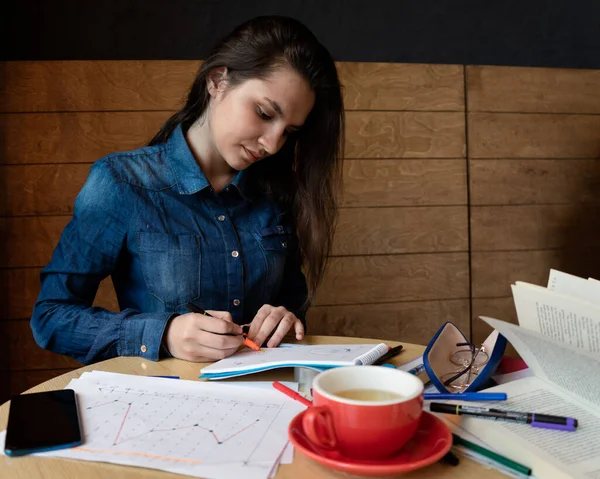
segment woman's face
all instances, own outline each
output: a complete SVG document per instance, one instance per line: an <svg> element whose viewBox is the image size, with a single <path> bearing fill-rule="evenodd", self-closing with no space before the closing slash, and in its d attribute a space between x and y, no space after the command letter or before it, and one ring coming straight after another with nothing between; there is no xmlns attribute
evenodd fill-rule
<svg viewBox="0 0 600 479"><path fill-rule="evenodd" d="M210 119L213 146L227 164L234 170L243 170L255 162L280 150L290 134L301 128L314 104L315 96L306 81L291 69L281 67L265 80L255 79L248 80L237 86L227 90L226 81L222 81L209 91L212 97Z"/></svg>

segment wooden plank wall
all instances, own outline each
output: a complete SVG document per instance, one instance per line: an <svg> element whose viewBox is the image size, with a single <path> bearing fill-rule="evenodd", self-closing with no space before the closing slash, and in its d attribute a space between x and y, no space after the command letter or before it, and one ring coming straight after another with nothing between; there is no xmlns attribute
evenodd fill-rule
<svg viewBox="0 0 600 479"><path fill-rule="evenodd" d="M516 322L516 313L509 285L519 280L546 286L550 267L586 277L600 277L600 255L596 246L600 235L600 71L555 69L470 66L466 68L471 242L471 265L473 334L475 342L483 340L490 330L477 316L486 315Z"/></svg>
<svg viewBox="0 0 600 479"><path fill-rule="evenodd" d="M517 278L543 283L549 265L569 265L561 252L581 235L573 234L559 242L555 236L570 232L571 221L580 213L583 200L589 212L595 196L589 180L600 177L595 174L600 143L600 104L593 94L600 90L599 72L518 68L360 63L340 63L339 68L345 88L347 122L343 204L330 267L308 318L309 333L364 336L425 343L442 323L449 319L468 332L470 318L483 313L509 319L514 316L508 285ZM28 319L39 288L38 277L71 214L74 199L93 162L106 153L145 145L159 126L181 102L197 66L197 61L105 61L101 62L17 62L0 64L0 233L0 278L3 284L0 311L0 366L4 389L15 393L79 365L75 361L41 350L32 340ZM118 308L109 281L104 282L96 302L111 309ZM476 339L486 332L474 322ZM580 228L595 228L581 221ZM572 268L578 255L570 255Z"/></svg>
<svg viewBox="0 0 600 479"><path fill-rule="evenodd" d="M345 106L347 110L347 139L344 164L344 196L331 262L326 277L308 317L308 328L311 333L398 339L422 343L434 333L441 321L453 320L468 331L468 227L465 153L464 70L462 66L375 64L339 64L342 80L345 86Z"/></svg>

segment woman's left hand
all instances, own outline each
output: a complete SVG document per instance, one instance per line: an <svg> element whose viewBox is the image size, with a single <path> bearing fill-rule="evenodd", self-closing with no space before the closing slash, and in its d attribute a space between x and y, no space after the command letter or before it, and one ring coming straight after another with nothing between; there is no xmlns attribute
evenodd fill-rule
<svg viewBox="0 0 600 479"><path fill-rule="evenodd" d="M267 347L274 347L278 346L288 331L293 328L297 340L302 340L304 336L304 328L302 322L291 312L281 305L277 307L265 304L258 311L250 325L248 336L251 339L259 346L264 342L271 332L275 331L267 343Z"/></svg>

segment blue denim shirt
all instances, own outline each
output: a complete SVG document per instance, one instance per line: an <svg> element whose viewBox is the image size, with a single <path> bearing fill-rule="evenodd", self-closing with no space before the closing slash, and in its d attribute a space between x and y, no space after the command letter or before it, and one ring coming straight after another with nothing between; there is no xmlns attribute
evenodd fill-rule
<svg viewBox="0 0 600 479"><path fill-rule="evenodd" d="M169 319L176 313L188 313L185 303L192 301L201 308L229 311L237 324L249 323L263 304L282 305L293 312L304 322L303 304L307 295L306 281L302 271L293 220L278 204L249 185L247 172L242 171L217 195L191 153L180 125L165 143L128 152L114 153L96 162L76 200L73 218L64 230L50 262L41 272L41 290L31 318L31 325L35 339L40 346L87 363L118 356L139 356L152 360L160 359L162 339ZM112 278L121 311L111 312L92 305L99 283L109 274Z"/></svg>

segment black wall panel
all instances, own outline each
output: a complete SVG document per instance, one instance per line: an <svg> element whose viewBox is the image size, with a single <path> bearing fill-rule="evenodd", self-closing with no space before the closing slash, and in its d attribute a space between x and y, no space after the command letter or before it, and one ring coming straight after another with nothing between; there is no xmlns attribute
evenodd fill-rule
<svg viewBox="0 0 600 479"><path fill-rule="evenodd" d="M261 1L225 0L4 0L0 16L0 34L4 38L2 60L197 59L205 57L211 46L234 26L246 19L263 14L291 15L306 23L330 50L337 61L366 61L540 66L582 68L600 68L600 0L454 0L265 0Z"/></svg>

